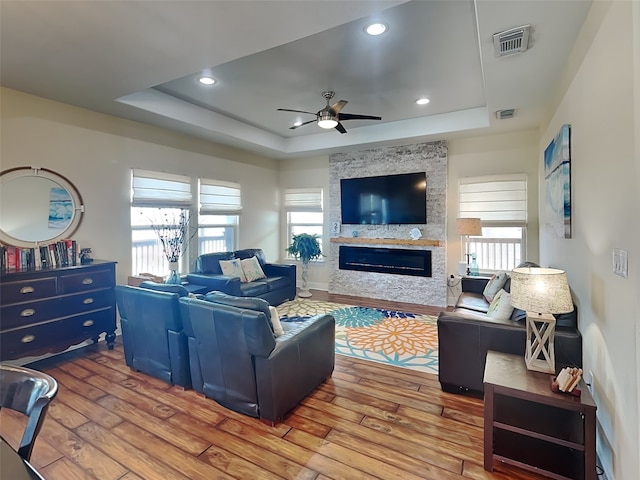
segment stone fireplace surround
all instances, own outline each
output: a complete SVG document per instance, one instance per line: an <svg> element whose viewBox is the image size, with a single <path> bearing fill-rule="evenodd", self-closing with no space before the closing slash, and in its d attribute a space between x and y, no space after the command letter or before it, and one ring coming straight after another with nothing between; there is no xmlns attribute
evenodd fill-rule
<svg viewBox="0 0 640 480"><path fill-rule="evenodd" d="M447 303L446 280L446 228L447 146L445 141L379 148L330 155L329 219L331 223L341 221L340 188L340 179L425 171L427 175L427 225L341 225L339 237L344 237L352 242L354 234L370 247L398 248L424 250L431 250L431 277L417 276L404 276L393 274L339 269L339 238L333 238L330 243L329 266L329 292L403 302L446 307ZM415 227L422 232L422 239L428 239L432 242L411 242L409 233ZM375 243L380 238L380 244Z"/></svg>

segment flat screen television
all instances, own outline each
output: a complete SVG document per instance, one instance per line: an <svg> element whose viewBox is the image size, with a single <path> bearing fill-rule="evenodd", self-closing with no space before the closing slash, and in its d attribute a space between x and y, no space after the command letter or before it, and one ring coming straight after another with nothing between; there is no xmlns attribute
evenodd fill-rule
<svg viewBox="0 0 640 480"><path fill-rule="evenodd" d="M413 173L357 178L341 179L340 183L341 191L341 215L343 224L365 224L374 225L397 224L426 224L426 172L421 172Z"/></svg>

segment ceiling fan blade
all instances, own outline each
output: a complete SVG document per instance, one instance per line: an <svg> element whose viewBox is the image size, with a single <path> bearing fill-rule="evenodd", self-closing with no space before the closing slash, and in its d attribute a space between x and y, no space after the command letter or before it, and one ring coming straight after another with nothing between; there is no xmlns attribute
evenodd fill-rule
<svg viewBox="0 0 640 480"><path fill-rule="evenodd" d="M340 121L345 120L355 120L359 119L368 120L380 120L383 118L379 116L362 115L356 114L340 113L338 117Z"/></svg>
<svg viewBox="0 0 640 480"><path fill-rule="evenodd" d="M338 114L342 109L342 108L349 102L345 100L341 100L330 106L330 108L334 114Z"/></svg>
<svg viewBox="0 0 640 480"><path fill-rule="evenodd" d="M305 125L316 122L316 119L314 119L303 123L299 125L295 125L289 128L293 130Z"/></svg>
<svg viewBox="0 0 640 480"><path fill-rule="evenodd" d="M335 128L337 130L342 134L343 134L347 133L346 128L345 130L344 126L340 123L339 122Z"/></svg>
<svg viewBox="0 0 640 480"><path fill-rule="evenodd" d="M278 108L277 111L293 112L298 113L302 113L314 115L317 115L317 112L312 112L297 110L292 109L288 109Z"/></svg>

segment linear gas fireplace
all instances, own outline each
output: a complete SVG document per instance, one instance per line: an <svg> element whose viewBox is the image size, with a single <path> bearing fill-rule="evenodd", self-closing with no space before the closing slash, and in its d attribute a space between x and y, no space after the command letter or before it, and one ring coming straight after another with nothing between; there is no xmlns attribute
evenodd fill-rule
<svg viewBox="0 0 640 480"><path fill-rule="evenodd" d="M432 277L431 258L431 250L418 250L387 248L340 246L339 251L339 268L343 270L353 270L370 272L387 273L402 275Z"/></svg>

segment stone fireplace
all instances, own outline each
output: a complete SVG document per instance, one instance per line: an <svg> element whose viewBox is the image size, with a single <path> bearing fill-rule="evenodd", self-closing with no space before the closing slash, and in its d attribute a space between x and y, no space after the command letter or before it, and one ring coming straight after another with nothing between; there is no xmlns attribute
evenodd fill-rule
<svg viewBox="0 0 640 480"><path fill-rule="evenodd" d="M446 224L447 148L445 141L371 149L330 155L330 169L329 212L330 222L341 222L340 179L425 171L427 175L427 224L414 225L341 225L339 234L331 238L329 260L330 279L328 292L394 301L446 307L447 303L446 280ZM379 265L394 256L399 257L401 265L387 270L385 265ZM342 252L357 256L356 260L346 267ZM412 240L410 234L413 229L418 229L422 236L417 240ZM373 251L373 255L362 257L365 251L353 250L363 248ZM422 273L418 274L416 264L421 262ZM424 275L427 258L429 275Z"/></svg>

